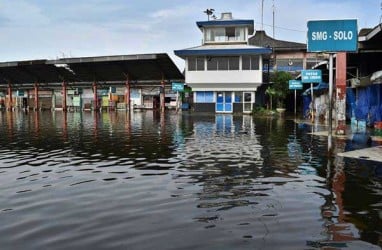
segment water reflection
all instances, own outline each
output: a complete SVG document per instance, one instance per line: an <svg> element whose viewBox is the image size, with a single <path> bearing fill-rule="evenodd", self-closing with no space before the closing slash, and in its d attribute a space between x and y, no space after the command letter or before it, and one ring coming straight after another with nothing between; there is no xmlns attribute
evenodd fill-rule
<svg viewBox="0 0 382 250"><path fill-rule="evenodd" d="M3 226L0 230L0 245L6 249L39 248L67 249L71 248L130 249L175 248L208 249L215 248L238 249L256 248L261 249L288 249L362 247L381 244L381 181L380 166L327 155L327 138L309 135L310 126L299 126L290 120L270 119L255 119L250 116L178 114L146 111L137 113L115 112L106 113L18 112L0 112L0 215ZM335 148L340 151L346 149L348 141L336 141Z"/></svg>

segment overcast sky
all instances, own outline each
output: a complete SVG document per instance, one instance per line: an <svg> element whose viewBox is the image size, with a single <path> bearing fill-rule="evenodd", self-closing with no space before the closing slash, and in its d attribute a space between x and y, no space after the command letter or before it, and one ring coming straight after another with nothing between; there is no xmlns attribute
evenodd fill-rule
<svg viewBox="0 0 382 250"><path fill-rule="evenodd" d="M51 0L0 0L0 62L9 61L43 59L54 59L64 57L76 57L152 53L168 53L182 71L184 66L183 60L174 56L173 51L200 45L202 36L195 22L207 20L204 10L211 8L215 9L215 15L219 17L222 12L232 12L235 19L255 19L255 29L261 29L261 0L236 0L232 1L204 0ZM357 18L359 28L374 27L379 23L382 13L380 0L265 0L263 7L264 13L263 26L268 34L272 35L272 6L274 1L275 9L275 35L277 39L301 42L306 42L307 20Z"/></svg>

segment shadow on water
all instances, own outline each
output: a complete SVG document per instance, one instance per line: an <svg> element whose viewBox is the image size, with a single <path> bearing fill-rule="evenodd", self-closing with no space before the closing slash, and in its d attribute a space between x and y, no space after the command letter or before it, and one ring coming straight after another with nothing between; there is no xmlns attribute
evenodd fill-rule
<svg viewBox="0 0 382 250"><path fill-rule="evenodd" d="M380 166L374 163L327 155L327 137L311 136L311 126L301 126L288 119L254 118L250 116L178 114L170 112L164 114L148 111L144 112L77 113L45 112L0 112L0 216L3 226L0 230L0 245L7 249L31 247L62 249L75 248L110 249L131 248L150 249L154 248L229 249L279 249L360 248L381 246L382 192ZM334 144L336 152L344 151L350 142L338 140Z"/></svg>

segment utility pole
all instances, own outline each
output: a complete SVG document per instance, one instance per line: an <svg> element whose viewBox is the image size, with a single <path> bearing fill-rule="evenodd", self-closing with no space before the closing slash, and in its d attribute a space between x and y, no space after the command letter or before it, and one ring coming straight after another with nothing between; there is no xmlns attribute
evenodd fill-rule
<svg viewBox="0 0 382 250"><path fill-rule="evenodd" d="M263 12L264 0L262 0L261 5L261 30L264 30L263 24L264 26L263 19L264 15L263 14L264 10Z"/></svg>
<svg viewBox="0 0 382 250"><path fill-rule="evenodd" d="M273 29L273 38L275 38L275 9L274 0L273 1L272 11L273 15L273 27L272 25Z"/></svg>

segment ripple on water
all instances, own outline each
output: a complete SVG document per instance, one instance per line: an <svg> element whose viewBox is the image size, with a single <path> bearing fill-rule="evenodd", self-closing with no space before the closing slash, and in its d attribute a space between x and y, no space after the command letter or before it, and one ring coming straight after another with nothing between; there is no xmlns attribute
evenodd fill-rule
<svg viewBox="0 0 382 250"><path fill-rule="evenodd" d="M336 166L327 174L328 163L322 149L323 141L312 143L305 133L295 129L291 121L285 120L283 124L278 124L278 119L253 120L250 116L195 117L188 114L180 116L167 113L162 116L149 111L126 116L125 112L110 112L82 114L67 114L66 122L62 113L39 113L40 132L36 133L35 122L25 122L21 119L11 133L3 129L4 121L0 111L0 130L5 139L0 141L0 221L0 245L5 249L145 249L167 248L186 249L301 249L313 247L306 242L324 245L326 240L338 235L368 240L376 244L378 237L375 221L379 220L381 188L372 171L361 171L353 161L350 169L345 161L342 174ZM293 152L288 151L289 142L293 142ZM343 228L345 232L335 232L336 226ZM12 134L14 142L7 141Z"/></svg>

